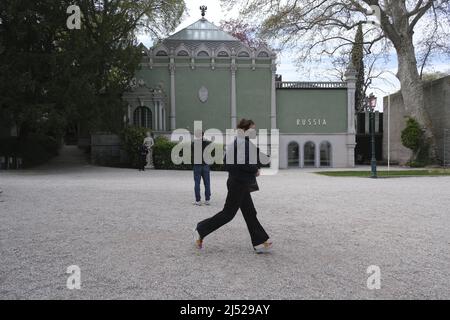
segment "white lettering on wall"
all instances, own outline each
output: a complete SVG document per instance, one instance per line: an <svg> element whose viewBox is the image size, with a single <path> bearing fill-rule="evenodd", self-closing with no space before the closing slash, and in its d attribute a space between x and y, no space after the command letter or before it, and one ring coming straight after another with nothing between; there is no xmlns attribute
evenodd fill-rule
<svg viewBox="0 0 450 320"><path fill-rule="evenodd" d="M314 118L304 118L300 119L297 119L297 126L326 126L327 124L327 123L326 119Z"/></svg>

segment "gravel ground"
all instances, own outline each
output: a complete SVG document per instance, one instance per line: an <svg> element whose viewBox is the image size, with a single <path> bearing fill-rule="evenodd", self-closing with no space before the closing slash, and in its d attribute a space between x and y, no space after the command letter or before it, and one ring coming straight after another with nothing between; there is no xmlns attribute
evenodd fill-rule
<svg viewBox="0 0 450 320"><path fill-rule="evenodd" d="M198 221L219 212L224 202L226 173L212 172L213 202L211 206L193 207L193 181L191 171L145 171L84 166L0 172L0 251L0 299L387 299L450 299L450 177L427 177L394 179L336 178L321 176L302 170L283 170L278 175L259 177L260 191L253 194L261 222L274 241L274 250L269 254L260 255L254 254L243 218L240 212L233 221L205 239L205 249L199 252L192 244L192 229ZM72 264L81 268L81 290L66 289L67 269ZM381 290L369 290L366 285L369 265L378 265L381 270Z"/></svg>

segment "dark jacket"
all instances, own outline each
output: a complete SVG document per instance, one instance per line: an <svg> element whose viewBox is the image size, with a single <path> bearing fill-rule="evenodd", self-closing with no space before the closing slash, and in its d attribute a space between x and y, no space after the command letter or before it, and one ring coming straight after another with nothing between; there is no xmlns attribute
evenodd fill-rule
<svg viewBox="0 0 450 320"><path fill-rule="evenodd" d="M237 137L233 143L234 153L234 159L231 158L231 154L229 148L225 153L224 162L225 168L229 173L229 177L235 181L249 185L253 185L256 184L256 175L257 171L261 168L261 157L260 150L254 144L250 142L248 137L245 137L245 140L243 139L239 141ZM243 151L244 149L243 145L245 145L245 161L240 161L238 164L238 149ZM253 159L249 158L251 153L253 155ZM242 160L244 160L244 155L240 155ZM238 142L242 147L238 148Z"/></svg>
<svg viewBox="0 0 450 320"><path fill-rule="evenodd" d="M194 160L195 160L194 155L195 157L194 151L195 145L200 143L201 141L202 147L201 145L202 155L202 164L205 165L206 163L204 160L203 154L205 149L211 142L203 139L201 140L197 140L195 139L191 144L191 163L194 164L201 164L199 163L195 163Z"/></svg>
<svg viewBox="0 0 450 320"><path fill-rule="evenodd" d="M145 146L147 145L142 144L144 145L140 145L139 150L139 152L140 156L145 157L146 157L146 156L148 153L149 152L147 147Z"/></svg>

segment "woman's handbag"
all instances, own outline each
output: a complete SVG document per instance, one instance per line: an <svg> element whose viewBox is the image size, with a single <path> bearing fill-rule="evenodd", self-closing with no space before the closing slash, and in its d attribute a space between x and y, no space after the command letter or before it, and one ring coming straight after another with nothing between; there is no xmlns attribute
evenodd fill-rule
<svg viewBox="0 0 450 320"><path fill-rule="evenodd" d="M249 185L249 192L254 192L259 190L259 187L256 181L255 182Z"/></svg>

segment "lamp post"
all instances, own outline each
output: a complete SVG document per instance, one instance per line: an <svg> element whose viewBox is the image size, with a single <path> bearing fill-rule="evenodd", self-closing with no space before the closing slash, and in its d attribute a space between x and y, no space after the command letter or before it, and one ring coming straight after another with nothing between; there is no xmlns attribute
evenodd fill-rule
<svg viewBox="0 0 450 320"><path fill-rule="evenodd" d="M377 178L377 174L375 144L375 113L374 113L377 102L377 98L375 97L373 93L372 92L368 98L368 108L370 120L371 132L371 154L372 152L371 161L371 178Z"/></svg>

